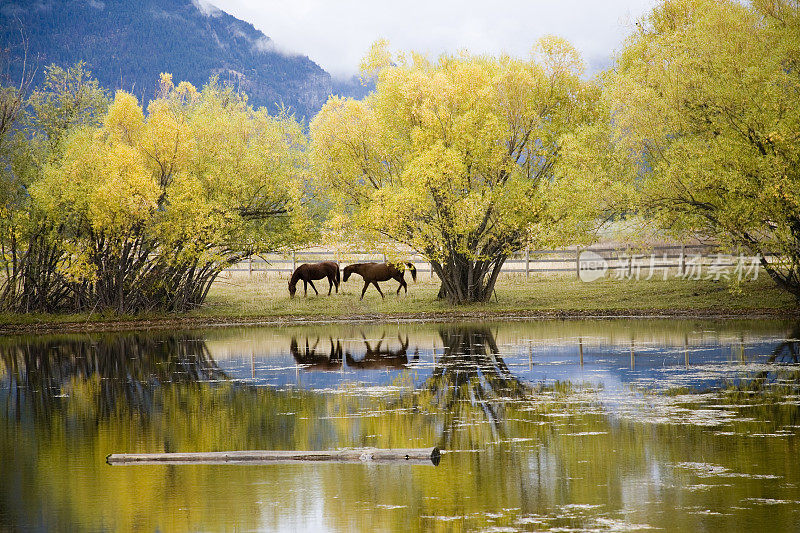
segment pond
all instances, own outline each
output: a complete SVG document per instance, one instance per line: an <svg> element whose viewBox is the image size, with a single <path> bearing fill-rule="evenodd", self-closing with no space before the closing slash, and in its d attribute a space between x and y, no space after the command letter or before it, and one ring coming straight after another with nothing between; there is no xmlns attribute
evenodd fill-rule
<svg viewBox="0 0 800 533"><path fill-rule="evenodd" d="M331 325L0 338L0 530L259 530L368 531L468 530L472 531L789 530L800 524L800 326L786 321L680 321L639 319L476 323ZM439 465L334 464L108 466L105 459L109 453L247 450L320 450L367 446L386 448L440 447L444 452Z"/></svg>

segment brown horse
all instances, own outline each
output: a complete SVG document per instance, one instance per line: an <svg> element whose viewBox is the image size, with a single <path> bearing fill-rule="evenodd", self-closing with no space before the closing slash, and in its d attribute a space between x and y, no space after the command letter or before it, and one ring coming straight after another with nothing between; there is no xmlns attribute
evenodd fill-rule
<svg viewBox="0 0 800 533"><path fill-rule="evenodd" d="M340 273L338 263L328 261L319 263L303 264L296 268L288 282L288 286L290 297L294 297L296 290L296 286L298 281L302 280L304 284L304 296L307 296L307 287L309 283L317 295L319 294L312 281L327 278L329 282L329 296L331 293L331 289L335 286L337 294L340 282Z"/></svg>
<svg viewBox="0 0 800 533"><path fill-rule="evenodd" d="M369 262L349 265L344 268L343 281L346 282L352 273L361 275L365 283L361 295L362 300L369 285L372 283L384 299L385 297L378 284L379 281L387 281L390 279L394 279L400 283L397 290L399 296L400 289L404 288L407 294L407 285L404 279L404 270L399 270L394 264ZM413 280L416 281L416 269L412 263L403 263L409 267Z"/></svg>

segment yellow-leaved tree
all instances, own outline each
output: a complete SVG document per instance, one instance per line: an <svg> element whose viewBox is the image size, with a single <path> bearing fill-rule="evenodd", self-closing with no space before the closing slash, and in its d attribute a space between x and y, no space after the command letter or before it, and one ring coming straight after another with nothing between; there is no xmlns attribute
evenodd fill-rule
<svg viewBox="0 0 800 533"><path fill-rule="evenodd" d="M54 310L64 302L70 292L58 270L69 252L64 248L59 227L33 204L28 188L41 178L44 167L59 157L63 138L73 129L83 127L99 127L110 103L107 94L80 62L66 69L53 65L45 68L42 85L28 95L18 88L0 87L0 190L0 299L0 309L21 312ZM9 108L8 96L16 107Z"/></svg>
<svg viewBox="0 0 800 533"><path fill-rule="evenodd" d="M159 95L143 110L133 95L119 90L110 106L101 126L86 125L71 129L60 142L59 155L45 166L40 177L29 188L33 207L58 230L63 253L56 275L68 289L61 307L72 309L110 309L120 312L136 312L149 309L186 310L201 303L220 271L253 254L271 251L305 240L311 228L302 203L305 137L296 121L288 116L271 117L264 110L253 110L242 95L213 81L200 91L185 82L175 86L169 74L161 78Z"/></svg>
<svg viewBox="0 0 800 533"><path fill-rule="evenodd" d="M726 0L664 0L637 25L637 30L630 36L614 68L606 75L607 96L617 140L640 169L641 179L636 181L639 209L665 228L707 236L726 246L761 255L762 266L779 285L800 299L800 4L794 0L754 0L749 3ZM597 154L605 154L606 146L598 146Z"/></svg>
<svg viewBox="0 0 800 533"><path fill-rule="evenodd" d="M375 44L362 65L364 72L376 77L376 90L361 101L332 97L311 123L313 172L329 196L333 207L331 221L340 234L348 234L373 243L393 243L425 255L442 282L440 296L454 303L486 301L491 295L503 262L513 253L527 246L545 246L560 234L574 233L582 206L571 209L555 209L563 184L571 182L571 177L559 176L558 167L563 150L562 138L593 119L596 86L581 79L581 60L574 48L562 39L552 37L541 40L528 59L498 58L467 54L443 55L434 61L416 53L392 55L384 41Z"/></svg>

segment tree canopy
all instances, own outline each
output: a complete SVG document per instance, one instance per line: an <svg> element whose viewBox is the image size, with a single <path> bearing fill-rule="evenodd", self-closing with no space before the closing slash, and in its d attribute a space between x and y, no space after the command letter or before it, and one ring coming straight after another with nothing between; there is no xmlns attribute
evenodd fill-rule
<svg viewBox="0 0 800 533"><path fill-rule="evenodd" d="M202 302L212 282L222 270L255 253L276 250L306 237L309 222L302 204L305 138L293 117L274 117L248 106L245 97L213 80L200 91L185 81L175 86L169 74L162 74L158 97L149 103L146 112L133 95L119 90L106 109L91 98L69 96L97 93L96 83L80 71L51 69L44 89L30 98L35 127L28 133L28 150L39 148L38 165L27 165L32 177L22 185L24 202L8 208L19 213L19 221L3 238L7 276L3 302L8 308L23 305L25 310L86 309L112 309L118 312L134 312L148 309L185 310Z"/></svg>
<svg viewBox="0 0 800 533"><path fill-rule="evenodd" d="M791 0L757 0L748 5L730 0L665 0L640 22L623 49L616 67L606 75L606 93L617 138L642 174L636 183L638 207L662 227L704 235L732 248L739 247L762 256L762 264L779 285L800 297L800 72L800 4Z"/></svg>
<svg viewBox="0 0 800 533"><path fill-rule="evenodd" d="M440 294L453 302L484 301L490 297L500 268L509 255L531 243L535 246L547 243L560 219L563 229L572 226L555 213L561 184L557 170L564 136L593 119L597 87L581 79L581 60L575 49L564 40L552 37L541 40L528 59L497 58L467 54L443 55L434 61L415 53L393 55L385 42L377 42L363 62L364 71L376 76L376 90L361 101L332 97L311 124L312 162L315 174L334 204L333 226L375 242L382 241L404 245L428 258L443 284ZM574 216L580 209L561 212Z"/></svg>

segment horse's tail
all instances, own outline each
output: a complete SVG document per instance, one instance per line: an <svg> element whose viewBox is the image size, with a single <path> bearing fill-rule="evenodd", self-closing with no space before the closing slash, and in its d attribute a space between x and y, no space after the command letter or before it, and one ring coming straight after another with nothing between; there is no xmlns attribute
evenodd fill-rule
<svg viewBox="0 0 800 533"><path fill-rule="evenodd" d="M337 287L340 285L340 276L341 276L339 264L338 263L334 263L336 267L335 279L335 283Z"/></svg>
<svg viewBox="0 0 800 533"><path fill-rule="evenodd" d="M413 281L416 282L417 272L416 268L415 267L412 263L405 263L409 268Z"/></svg>

